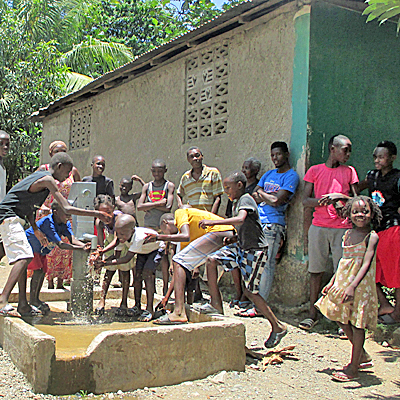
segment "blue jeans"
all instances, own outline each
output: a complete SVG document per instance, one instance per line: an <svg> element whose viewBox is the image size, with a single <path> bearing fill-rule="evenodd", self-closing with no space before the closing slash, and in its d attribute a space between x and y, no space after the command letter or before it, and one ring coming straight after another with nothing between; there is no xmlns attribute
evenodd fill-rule
<svg viewBox="0 0 400 400"><path fill-rule="evenodd" d="M275 269L276 260L276 256L280 246L281 239L285 234L285 227L281 225L277 224L262 224L264 233L267 239L268 247L268 260L266 264L263 272L261 276L259 287L259 293L266 302L270 293L273 281Z"/></svg>

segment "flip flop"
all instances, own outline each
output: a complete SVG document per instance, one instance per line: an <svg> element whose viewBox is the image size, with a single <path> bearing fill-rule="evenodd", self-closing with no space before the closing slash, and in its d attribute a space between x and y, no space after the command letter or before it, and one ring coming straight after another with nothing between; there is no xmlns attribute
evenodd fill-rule
<svg viewBox="0 0 400 400"><path fill-rule="evenodd" d="M246 309L251 307L252 305L253 304L249 301L239 301L238 305L240 309L241 308Z"/></svg>
<svg viewBox="0 0 400 400"><path fill-rule="evenodd" d="M397 321L392 318L391 314L384 314L379 317L379 322L380 322L386 325L391 325L400 324L400 322Z"/></svg>
<svg viewBox="0 0 400 400"><path fill-rule="evenodd" d="M338 331L339 338L343 340L347 340L348 338L346 334L342 328L339 328Z"/></svg>
<svg viewBox="0 0 400 400"><path fill-rule="evenodd" d="M5 306L0 309L0 316L9 317L21 317L20 313L12 306L10 304L6 304Z"/></svg>
<svg viewBox="0 0 400 400"><path fill-rule="evenodd" d="M150 322L152 320L153 316L153 314L147 310L144 310L140 316L139 315L138 321L143 322Z"/></svg>
<svg viewBox="0 0 400 400"><path fill-rule="evenodd" d="M136 306L135 306L130 309L128 309L128 313L127 315L131 317L137 317L141 315L142 314L142 310L140 309Z"/></svg>
<svg viewBox="0 0 400 400"><path fill-rule="evenodd" d="M234 307L239 305L239 300L234 299L236 300L231 300L229 304L229 308L234 308Z"/></svg>
<svg viewBox="0 0 400 400"><path fill-rule="evenodd" d="M269 338L264 342L264 346L267 348L272 348L278 345L282 339L288 332L287 328L283 331L278 333L279 332L271 332Z"/></svg>
<svg viewBox="0 0 400 400"><path fill-rule="evenodd" d="M307 318L305 319L299 323L299 328L309 331L310 330L318 323L318 320L314 320L311 318Z"/></svg>
<svg viewBox="0 0 400 400"><path fill-rule="evenodd" d="M185 321L171 321L168 314L167 314L153 321L154 324L161 325L179 325L186 324L189 322Z"/></svg>
<svg viewBox="0 0 400 400"><path fill-rule="evenodd" d="M366 369L374 367L374 364L372 360L370 360L370 361L362 363L359 364L359 368L360 370L362 369Z"/></svg>
<svg viewBox="0 0 400 400"><path fill-rule="evenodd" d="M359 379L359 377L354 377L347 374L343 371L334 371L332 374L332 380L340 382L346 382L355 381Z"/></svg>
<svg viewBox="0 0 400 400"><path fill-rule="evenodd" d="M195 310L203 314L221 314L219 311L208 303L207 303L200 306L194 306Z"/></svg>
<svg viewBox="0 0 400 400"><path fill-rule="evenodd" d="M34 306L29 306L31 307L29 311L24 312L20 312L18 313L22 316L20 317L36 317L43 316L43 315L38 308Z"/></svg>
<svg viewBox="0 0 400 400"><path fill-rule="evenodd" d="M258 313L255 308L251 308L249 309L240 311L234 314L236 316L248 318L262 317L263 315Z"/></svg>
<svg viewBox="0 0 400 400"><path fill-rule="evenodd" d="M41 302L37 308L40 312L44 315L48 314L50 312L50 308L48 304L44 302Z"/></svg>

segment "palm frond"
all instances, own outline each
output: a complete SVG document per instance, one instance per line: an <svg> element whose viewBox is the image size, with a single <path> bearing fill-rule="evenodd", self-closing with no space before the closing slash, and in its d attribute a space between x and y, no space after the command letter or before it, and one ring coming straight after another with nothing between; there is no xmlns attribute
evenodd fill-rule
<svg viewBox="0 0 400 400"><path fill-rule="evenodd" d="M90 77L85 75L74 72L67 72L66 75L65 80L66 80L65 84L65 88L66 94L68 94L76 91L79 90L93 80L94 79Z"/></svg>
<svg viewBox="0 0 400 400"><path fill-rule="evenodd" d="M68 52L64 53L60 61L75 71L79 71L83 73L88 70L95 71L101 68L101 73L105 73L133 60L134 57L130 48L120 43L109 43L91 37L86 40L76 45Z"/></svg>

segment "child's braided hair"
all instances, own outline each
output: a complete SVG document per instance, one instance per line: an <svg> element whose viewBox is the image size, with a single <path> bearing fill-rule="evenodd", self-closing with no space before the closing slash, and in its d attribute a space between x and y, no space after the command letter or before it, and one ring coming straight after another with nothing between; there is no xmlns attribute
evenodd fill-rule
<svg viewBox="0 0 400 400"><path fill-rule="evenodd" d="M351 209L353 204L358 201L362 201L368 204L371 210L372 216L371 221L373 225L374 226L378 226L380 222L382 219L382 213L378 205L371 198L367 196L359 195L360 196L353 197L347 201L343 211L343 217L349 219L347 220L351 221Z"/></svg>

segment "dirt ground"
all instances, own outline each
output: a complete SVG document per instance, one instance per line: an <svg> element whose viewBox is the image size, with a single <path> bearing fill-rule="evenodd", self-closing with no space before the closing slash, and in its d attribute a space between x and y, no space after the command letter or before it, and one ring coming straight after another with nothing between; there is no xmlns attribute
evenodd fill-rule
<svg viewBox="0 0 400 400"><path fill-rule="evenodd" d="M280 347L291 345L295 346L294 352L297 360L286 360L280 365L268 366L262 372L262 362L247 356L245 372L230 371L220 374L217 380L211 376L204 379L166 387L146 388L129 393L110 393L98 396L86 393L78 393L72 396L35 395L23 375L14 367L6 353L0 348L0 398L11 399L69 399L84 398L107 399L204 399L296 399L300 400L323 399L335 400L352 399L400 399L400 350L382 346L371 338L366 341L366 349L372 356L375 366L361 373L358 381L343 383L334 382L331 378L332 371L340 368L349 362L351 348L348 340L341 340L336 334L336 326L325 320L316 326L315 332L308 333L296 328L301 316L280 317L288 325L289 333L282 341ZM265 354L267 350L263 348L263 342L268 337L270 330L269 322L263 318L254 318L250 319L240 318L246 327L247 346L257 352ZM0 267L0 288L4 283L5 267ZM224 303L226 315L232 316L236 310L228 308L228 304Z"/></svg>

